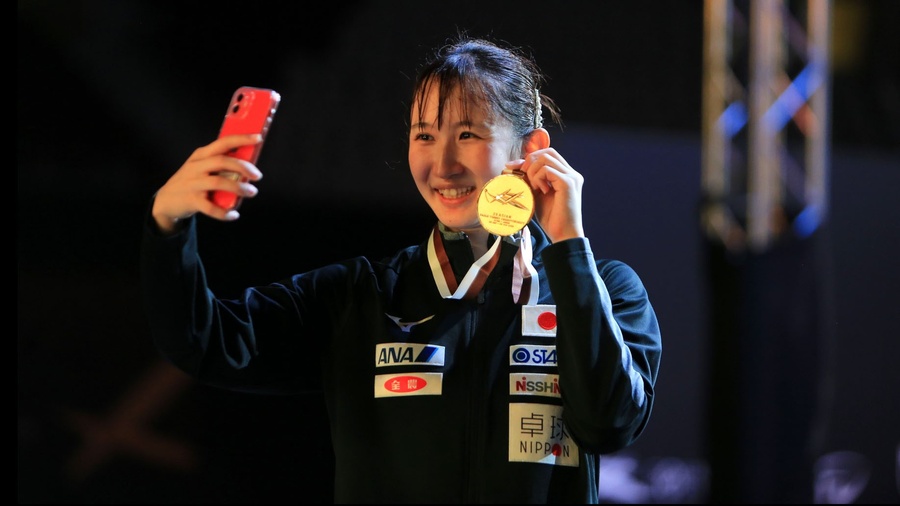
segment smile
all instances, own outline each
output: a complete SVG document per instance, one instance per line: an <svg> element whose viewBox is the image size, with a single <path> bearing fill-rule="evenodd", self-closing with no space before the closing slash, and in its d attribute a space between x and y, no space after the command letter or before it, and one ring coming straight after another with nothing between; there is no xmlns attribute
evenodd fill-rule
<svg viewBox="0 0 900 506"><path fill-rule="evenodd" d="M467 187L465 188L459 188L437 189L436 190L441 196L450 199L460 198L468 195L472 193L475 189L475 187Z"/></svg>

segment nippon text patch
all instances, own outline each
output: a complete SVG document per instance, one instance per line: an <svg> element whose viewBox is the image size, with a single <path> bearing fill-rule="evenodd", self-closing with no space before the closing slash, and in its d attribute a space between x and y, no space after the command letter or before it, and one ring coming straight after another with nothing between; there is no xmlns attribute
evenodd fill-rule
<svg viewBox="0 0 900 506"><path fill-rule="evenodd" d="M510 403L509 408L509 451L508 458L510 462L528 462L575 467L579 465L578 447L571 438L562 418L562 406L543 404L521 403Z"/></svg>

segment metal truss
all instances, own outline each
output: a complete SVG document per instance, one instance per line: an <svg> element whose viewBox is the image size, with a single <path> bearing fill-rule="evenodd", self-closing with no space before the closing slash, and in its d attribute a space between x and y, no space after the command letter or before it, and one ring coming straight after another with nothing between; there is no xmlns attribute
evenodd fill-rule
<svg viewBox="0 0 900 506"><path fill-rule="evenodd" d="M712 239L720 241L731 251L765 252L787 233L802 237L810 236L827 217L830 156L830 97L829 42L831 27L831 0L808 0L800 3L783 0L704 0L704 59L702 117L702 187L704 200L701 213L703 231Z"/></svg>

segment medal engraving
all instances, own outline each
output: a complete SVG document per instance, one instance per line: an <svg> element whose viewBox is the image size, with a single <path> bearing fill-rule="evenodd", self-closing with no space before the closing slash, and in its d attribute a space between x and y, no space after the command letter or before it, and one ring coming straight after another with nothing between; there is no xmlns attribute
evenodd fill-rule
<svg viewBox="0 0 900 506"><path fill-rule="evenodd" d="M482 227L490 233L500 236L511 236L524 228L530 220L534 211L534 198L532 190L523 176L512 174L501 174L487 182L482 190L478 204L478 214Z"/></svg>

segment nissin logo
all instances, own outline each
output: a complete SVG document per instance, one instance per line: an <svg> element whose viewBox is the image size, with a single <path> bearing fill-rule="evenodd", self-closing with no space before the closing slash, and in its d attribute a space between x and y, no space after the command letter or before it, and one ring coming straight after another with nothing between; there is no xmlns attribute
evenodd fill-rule
<svg viewBox="0 0 900 506"><path fill-rule="evenodd" d="M552 397L560 397L559 376L555 374L510 374L510 395L534 395Z"/></svg>
<svg viewBox="0 0 900 506"><path fill-rule="evenodd" d="M510 346L510 365L557 366L557 355L555 346L524 345Z"/></svg>
<svg viewBox="0 0 900 506"><path fill-rule="evenodd" d="M376 345L376 367L417 364L415 365L444 366L445 348L442 346L411 343L384 343Z"/></svg>

